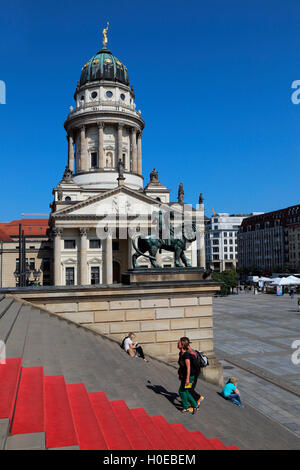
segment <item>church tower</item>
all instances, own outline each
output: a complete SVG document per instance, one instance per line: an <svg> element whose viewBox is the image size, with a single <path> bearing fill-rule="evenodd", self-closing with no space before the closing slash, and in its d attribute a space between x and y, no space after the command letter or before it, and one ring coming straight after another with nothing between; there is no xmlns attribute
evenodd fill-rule
<svg viewBox="0 0 300 470"><path fill-rule="evenodd" d="M76 106L72 107L64 124L68 141L68 162L62 179L53 190L53 198L49 223L53 240L54 285L91 285L119 283L123 273L132 268L134 248L132 239L138 233L147 233L152 230L152 219L158 211L173 212L182 217L184 209L183 189L177 202L170 202L170 190L160 182L157 169L150 173L150 181L144 187L142 172L142 132L145 125L140 112L136 110L134 90L130 84L127 68L107 47L107 26L103 31L103 42L101 50L83 65L74 96ZM187 245L186 258L190 265L197 266L197 241L192 239ZM170 250L163 250L157 256L159 264L163 267L174 266L174 252ZM145 253L140 259L142 268L150 266L149 256ZM204 209L202 204L200 218L201 226L204 230ZM191 217L195 211L192 207L189 209ZM201 266L205 266L204 257Z"/></svg>
<svg viewBox="0 0 300 470"><path fill-rule="evenodd" d="M136 110L135 97L133 88L130 84L127 68L107 47L107 27L103 31L103 43L102 48L99 52L86 62L81 71L81 76L74 95L75 103L75 108L71 107L70 112L64 125L67 132L68 146L68 166L73 174L73 180L79 187L89 190L107 190L115 188L117 184L119 160L123 163L126 186L135 190L143 189L142 164L142 131L144 127L144 122L141 117L141 112Z"/></svg>

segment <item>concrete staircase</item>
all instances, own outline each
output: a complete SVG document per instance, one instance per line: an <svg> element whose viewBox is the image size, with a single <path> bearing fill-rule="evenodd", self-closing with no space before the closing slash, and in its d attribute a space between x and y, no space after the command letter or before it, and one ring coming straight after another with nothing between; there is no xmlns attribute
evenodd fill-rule
<svg viewBox="0 0 300 470"><path fill-rule="evenodd" d="M66 432L67 442L62 441L58 444L69 449L92 445L91 434L97 436L95 429L101 428L98 411L100 405L93 396L101 396L111 415L115 415L120 429L124 428L126 420L139 430L138 425L149 432L155 425L163 436L168 436L170 447L180 444L187 450L201 438L201 447L205 441L203 435L215 447L236 445L239 449L287 450L300 448L300 442L297 436L247 404L245 408L239 408L218 396L219 388L199 379L197 389L205 398L195 416L180 413L181 403L177 392L179 385L176 369L151 358L148 364L138 358L131 359L117 344L94 332L27 303L0 293L0 339L6 343L6 357L13 360L9 375L15 378L15 382L7 379L4 366L0 365L0 403L4 403L4 394L10 400L5 412L0 414L0 448L19 449L39 449L54 445L51 441L47 444L47 429L40 427L29 427L34 423L41 423L51 405L56 410L49 415L58 420L61 415L63 427L71 422L78 441L70 440L72 433ZM141 434L131 432L132 426L127 426L127 440L133 445L142 446ZM94 415L86 424L82 418L91 414L87 410L92 411ZM61 410L62 395L68 406ZM52 404L46 400L55 392ZM35 420L30 415L33 405ZM70 407L72 420L66 411ZM148 437L153 448L158 448ZM101 431L107 444L105 432Z"/></svg>
<svg viewBox="0 0 300 470"><path fill-rule="evenodd" d="M2 434L1 449L60 449L65 448L87 450L232 450L238 449L233 446L225 446L219 439L207 439L200 431L190 432L180 423L170 424L161 416L151 416L142 408L129 409L124 400L109 401L104 392L88 393L84 384L66 384L64 376L60 375L50 376L43 376L43 367L23 367L21 358L8 358L5 364L0 364L0 419L2 423Z"/></svg>
<svg viewBox="0 0 300 470"><path fill-rule="evenodd" d="M182 423L169 423L164 416L150 416L159 410L151 386L147 390L150 398L141 400L141 390L145 389L145 362L139 359L130 359L118 345L68 321L19 301L12 297L0 296L0 340L5 341L7 362L0 364L0 449L96 449L193 450L197 449L216 450L236 449L236 447L226 446L218 439L208 439L199 431L188 431ZM166 366L157 362L150 365L151 377L148 383L159 383L163 390L167 385L168 380L164 378ZM130 388L130 382L134 379L134 389ZM143 401L148 411L141 405ZM177 417L181 417L177 410Z"/></svg>

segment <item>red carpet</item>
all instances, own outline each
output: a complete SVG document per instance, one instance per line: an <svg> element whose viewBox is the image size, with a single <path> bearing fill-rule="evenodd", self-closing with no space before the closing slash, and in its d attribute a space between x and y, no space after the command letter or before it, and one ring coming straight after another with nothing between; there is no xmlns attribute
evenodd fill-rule
<svg viewBox="0 0 300 470"><path fill-rule="evenodd" d="M7 418L11 420L13 412L21 368L21 358L14 359L6 359L6 364L0 364L0 419Z"/></svg>
<svg viewBox="0 0 300 470"><path fill-rule="evenodd" d="M92 393L87 392L84 384L66 384L63 376L43 376L43 367L33 367L21 368L21 359L16 359L8 359L6 364L0 366L0 418L10 418L11 434L21 434L45 432L46 440L46 448L67 448L71 446L77 446L82 450L220 450L239 450L234 446L224 446L219 439L208 439L199 431L189 432L181 423L169 424L163 416L150 417L143 408L129 409L123 400L109 402L104 392Z"/></svg>
<svg viewBox="0 0 300 470"><path fill-rule="evenodd" d="M156 426L155 426L150 417L143 408L138 408L130 411L143 429L147 437L153 446L154 449L159 450L172 450L171 444L168 443L165 438Z"/></svg>
<svg viewBox="0 0 300 470"><path fill-rule="evenodd" d="M74 421L76 427L80 449L83 450L107 450L108 448L102 432L100 428L84 384L76 384L72 385L67 385L67 389Z"/></svg>
<svg viewBox="0 0 300 470"><path fill-rule="evenodd" d="M120 400L121 401L114 401L110 402L111 405L116 415L124 430L127 434L129 440L134 450L152 450L153 448L150 442L147 438L142 428L135 419L125 402Z"/></svg>
<svg viewBox="0 0 300 470"><path fill-rule="evenodd" d="M183 450L184 448L181 441L177 438L170 425L165 419L163 416L153 416L155 417L151 417L151 419L156 427L157 427L166 439L171 446L172 449L177 450Z"/></svg>
<svg viewBox="0 0 300 470"><path fill-rule="evenodd" d="M46 447L49 448L62 447L78 445L78 442L67 392L65 381L63 376L44 376L45 404L46 441Z"/></svg>
<svg viewBox="0 0 300 470"><path fill-rule="evenodd" d="M44 414L44 396L43 373L43 367L27 367L22 369L21 377L14 417L12 429L12 434L19 434L41 432L45 431Z"/></svg>
<svg viewBox="0 0 300 470"><path fill-rule="evenodd" d="M102 430L109 449L112 450L128 450L132 449L130 442L119 422L104 392L99 392L97 393L90 393L89 396L91 401L97 418Z"/></svg>

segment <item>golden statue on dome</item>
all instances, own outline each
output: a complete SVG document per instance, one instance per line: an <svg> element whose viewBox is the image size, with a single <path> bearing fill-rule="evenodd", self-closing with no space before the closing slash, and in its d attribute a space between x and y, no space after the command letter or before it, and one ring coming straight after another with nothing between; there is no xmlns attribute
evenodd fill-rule
<svg viewBox="0 0 300 470"><path fill-rule="evenodd" d="M108 41L107 37L107 33L109 25L109 22L107 22L107 27L103 29L103 48L107 48L106 47Z"/></svg>

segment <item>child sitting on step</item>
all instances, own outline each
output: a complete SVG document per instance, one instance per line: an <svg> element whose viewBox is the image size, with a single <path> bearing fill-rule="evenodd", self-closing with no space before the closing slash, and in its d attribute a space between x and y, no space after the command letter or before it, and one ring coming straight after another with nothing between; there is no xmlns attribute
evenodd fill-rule
<svg viewBox="0 0 300 470"><path fill-rule="evenodd" d="M233 377L231 377L226 384L223 389L221 393L222 396L226 399L231 401L238 406L242 406L241 400L240 397L240 393L238 389L237 388L237 378Z"/></svg>

